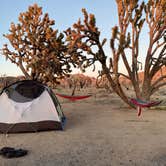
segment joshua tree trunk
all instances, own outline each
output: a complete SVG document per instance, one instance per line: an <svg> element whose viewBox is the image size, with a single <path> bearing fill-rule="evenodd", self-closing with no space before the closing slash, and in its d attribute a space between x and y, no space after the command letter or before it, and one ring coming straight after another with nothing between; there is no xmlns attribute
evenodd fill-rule
<svg viewBox="0 0 166 166"><path fill-rule="evenodd" d="M145 80L147 81L144 81L144 83L142 87L142 92L140 97L142 100L149 101L151 96L151 92L150 94L151 88L149 87L151 87L149 83L151 82L149 80Z"/></svg>
<svg viewBox="0 0 166 166"><path fill-rule="evenodd" d="M74 96L75 95L75 91L77 86L76 84L72 85L74 86L72 92L71 96Z"/></svg>

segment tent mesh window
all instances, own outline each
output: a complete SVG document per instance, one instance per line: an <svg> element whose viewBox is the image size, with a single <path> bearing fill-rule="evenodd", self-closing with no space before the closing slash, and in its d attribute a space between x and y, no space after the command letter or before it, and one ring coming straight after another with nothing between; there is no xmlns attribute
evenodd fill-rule
<svg viewBox="0 0 166 166"><path fill-rule="evenodd" d="M17 102L22 102L20 103L32 101L34 99L38 97L42 94L45 89L43 86L34 82L30 82L26 83L27 84L21 83L15 84L7 88L5 91L8 96L8 97Z"/></svg>

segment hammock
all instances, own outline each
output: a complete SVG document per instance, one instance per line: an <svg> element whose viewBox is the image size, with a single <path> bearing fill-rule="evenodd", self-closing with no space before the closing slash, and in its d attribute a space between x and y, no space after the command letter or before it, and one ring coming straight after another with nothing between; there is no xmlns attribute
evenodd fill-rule
<svg viewBox="0 0 166 166"><path fill-rule="evenodd" d="M92 95L76 96L71 96L62 94L56 93L57 96L65 98L70 100L73 101L84 99L92 96Z"/></svg>
<svg viewBox="0 0 166 166"><path fill-rule="evenodd" d="M141 115L142 109L143 108L147 107L145 108L147 108L158 105L163 101L151 101L149 102L138 99L131 98L130 101L132 103L137 106L138 113L137 114L139 117Z"/></svg>

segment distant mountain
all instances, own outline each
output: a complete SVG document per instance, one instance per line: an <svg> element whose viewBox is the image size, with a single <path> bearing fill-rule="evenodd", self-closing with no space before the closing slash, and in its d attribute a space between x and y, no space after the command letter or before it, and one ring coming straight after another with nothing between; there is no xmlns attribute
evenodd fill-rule
<svg viewBox="0 0 166 166"><path fill-rule="evenodd" d="M157 72L153 78L152 82L153 81L155 81L156 80L163 75L166 75L166 67L163 67L162 70ZM120 80L121 83L126 84L131 84L131 81L125 78L126 77L121 77ZM140 72L139 74L139 78L140 82L142 82L144 77L144 72ZM165 80L166 82L166 79Z"/></svg>
<svg viewBox="0 0 166 166"><path fill-rule="evenodd" d="M6 87L7 86L15 82L20 80L24 80L26 78L23 76L16 76L18 77L10 76L3 76L1 77L0 78L0 88Z"/></svg>
<svg viewBox="0 0 166 166"><path fill-rule="evenodd" d="M90 86L94 86L96 81L96 78L94 77L90 77L86 75L78 73L79 74L71 74L70 77L65 77L64 79L60 80L59 81L61 86L65 86L65 87L70 85L68 84L76 84L74 83L79 84L79 82L83 81L87 81L85 82Z"/></svg>

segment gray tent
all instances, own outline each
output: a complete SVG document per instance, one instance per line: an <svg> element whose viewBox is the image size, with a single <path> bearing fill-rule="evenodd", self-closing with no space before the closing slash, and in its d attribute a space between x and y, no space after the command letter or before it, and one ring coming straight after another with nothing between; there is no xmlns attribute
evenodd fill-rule
<svg viewBox="0 0 166 166"><path fill-rule="evenodd" d="M19 81L12 84L8 86L3 89L0 95L0 132L4 133L27 132L32 132L48 130L63 130L65 121L66 119L62 111L60 104L57 99L52 90L48 87L36 81L29 80L25 80L23 81Z"/></svg>

